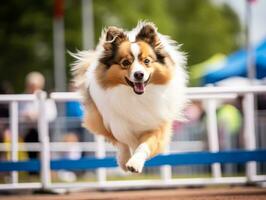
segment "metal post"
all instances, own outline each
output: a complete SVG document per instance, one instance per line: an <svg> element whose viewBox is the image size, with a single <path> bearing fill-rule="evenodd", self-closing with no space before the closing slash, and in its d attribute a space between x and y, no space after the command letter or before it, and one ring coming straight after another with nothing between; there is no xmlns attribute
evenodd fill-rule
<svg viewBox="0 0 266 200"><path fill-rule="evenodd" d="M254 94L250 93L246 94L245 94L243 102L244 122L244 140L245 148L248 150L255 150L256 148L255 129L255 121L254 102ZM254 162L248 162L246 165L246 175L248 179L248 181L252 181L254 176L256 176L256 162L252 161Z"/></svg>
<svg viewBox="0 0 266 200"><path fill-rule="evenodd" d="M58 92L65 92L67 87L66 84L65 53L65 40L64 19L64 0L54 0L54 6L53 27L53 40L54 62L54 76L55 90ZM64 119L60 121L56 120L55 125L55 134L56 136L60 135L60 130L62 130L62 127L65 127L65 119L61 118ZM58 115L59 116L65 116L65 108L64 104L59 103L57 107Z"/></svg>
<svg viewBox="0 0 266 200"><path fill-rule="evenodd" d="M50 160L50 154L49 139L48 122L46 116L46 106L45 108L46 100L46 93L42 91L41 91L36 94L37 95L38 105L38 130L41 146L41 178L42 188L47 190L51 183L51 179Z"/></svg>
<svg viewBox="0 0 266 200"><path fill-rule="evenodd" d="M96 157L99 158L104 158L105 156L105 142L103 137L97 135L96 137L95 135L96 149ZM100 169L97 169L97 180L99 184L100 182L100 184L105 182L106 180L106 169L102 168L98 168Z"/></svg>
<svg viewBox="0 0 266 200"><path fill-rule="evenodd" d="M160 172L161 178L164 182L165 181L171 180L172 176L172 170L171 166L167 165L163 165L165 166L160 167ZM164 153L166 154L169 153L169 146L167 146Z"/></svg>
<svg viewBox="0 0 266 200"><path fill-rule="evenodd" d="M53 40L54 60L54 72L55 90L58 91L66 91L66 80L65 59L65 49L64 28L64 0L55 0L54 3L54 8L53 29Z"/></svg>
<svg viewBox="0 0 266 200"><path fill-rule="evenodd" d="M11 160L14 162L18 161L18 104L16 101L12 101L10 104L10 115L11 133ZM17 171L13 171L11 175L12 177L12 184L14 184L18 183L18 173Z"/></svg>
<svg viewBox="0 0 266 200"><path fill-rule="evenodd" d="M92 0L82 0L82 19L83 37L83 48L87 50L92 49L93 49L94 45L94 31L93 14L93 5Z"/></svg>
<svg viewBox="0 0 266 200"><path fill-rule="evenodd" d="M254 52L252 47L251 40L251 34L252 16L252 12L251 3L253 3L249 0L246 0L246 37L246 41L247 59L247 75L250 81L253 83L256 78L256 73Z"/></svg>
<svg viewBox="0 0 266 200"><path fill-rule="evenodd" d="M213 99L209 99L207 100L206 101L206 106L207 124L207 128L208 140L209 150L212 152L218 152L219 150L219 146L217 125L216 106L216 101ZM212 174L214 178L220 178L221 176L221 167L220 163L215 163L211 165Z"/></svg>

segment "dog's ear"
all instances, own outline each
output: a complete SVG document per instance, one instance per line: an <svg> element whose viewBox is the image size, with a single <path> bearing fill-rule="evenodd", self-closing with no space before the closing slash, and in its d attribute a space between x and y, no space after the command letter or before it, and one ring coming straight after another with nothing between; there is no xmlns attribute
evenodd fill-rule
<svg viewBox="0 0 266 200"><path fill-rule="evenodd" d="M104 49L107 50L113 50L114 45L115 46L119 46L123 41L127 40L127 37L123 30L114 26L111 26L107 28L106 32L106 36L104 45Z"/></svg>
<svg viewBox="0 0 266 200"><path fill-rule="evenodd" d="M165 62L166 53L165 52L162 44L159 38L156 26L152 23L150 23L148 22L143 25L136 37L136 41L141 40L146 42L147 43L154 49L157 59L159 62L164 64Z"/></svg>
<svg viewBox="0 0 266 200"><path fill-rule="evenodd" d="M143 26L140 30L136 37L136 40L142 40L149 44L154 48L155 48L160 45L159 37L158 36L157 29L154 24L150 23L147 23L143 25Z"/></svg>
<svg viewBox="0 0 266 200"><path fill-rule="evenodd" d="M100 60L100 62L107 66L108 67L110 67L114 61L117 49L118 49L118 47L122 42L127 40L128 39L127 36L123 30L119 28L112 26L110 26L105 30L104 41L103 45L104 51Z"/></svg>

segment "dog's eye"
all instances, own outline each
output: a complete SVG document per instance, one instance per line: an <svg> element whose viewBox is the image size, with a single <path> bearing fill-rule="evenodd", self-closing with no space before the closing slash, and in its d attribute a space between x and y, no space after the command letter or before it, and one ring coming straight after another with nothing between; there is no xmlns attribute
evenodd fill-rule
<svg viewBox="0 0 266 200"><path fill-rule="evenodd" d="M144 59L143 63L144 61L144 64L148 65L150 62L151 61L147 58L145 59Z"/></svg>
<svg viewBox="0 0 266 200"><path fill-rule="evenodd" d="M131 64L132 63L128 60L123 60L121 63L122 67L124 68L128 68Z"/></svg>

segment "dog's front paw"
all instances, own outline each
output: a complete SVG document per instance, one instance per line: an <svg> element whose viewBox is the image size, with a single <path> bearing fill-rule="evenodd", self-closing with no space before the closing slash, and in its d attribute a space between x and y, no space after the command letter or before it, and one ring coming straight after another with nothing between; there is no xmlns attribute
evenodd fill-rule
<svg viewBox="0 0 266 200"><path fill-rule="evenodd" d="M136 154L132 156L126 164L126 166L127 170L133 173L141 173L145 162L145 158L144 160L143 156Z"/></svg>
<svg viewBox="0 0 266 200"><path fill-rule="evenodd" d="M121 169L125 171L126 173L128 170L126 166L126 162L127 163L131 156L130 151L128 147L128 146L122 144L118 144L118 151L117 158L117 162Z"/></svg>

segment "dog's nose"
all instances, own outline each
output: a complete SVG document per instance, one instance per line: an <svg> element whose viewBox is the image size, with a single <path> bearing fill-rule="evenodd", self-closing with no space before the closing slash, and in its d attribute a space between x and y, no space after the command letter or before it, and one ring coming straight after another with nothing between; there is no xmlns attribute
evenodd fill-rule
<svg viewBox="0 0 266 200"><path fill-rule="evenodd" d="M134 74L134 78L139 81L141 81L143 79L144 75L144 73L140 71L136 71Z"/></svg>

